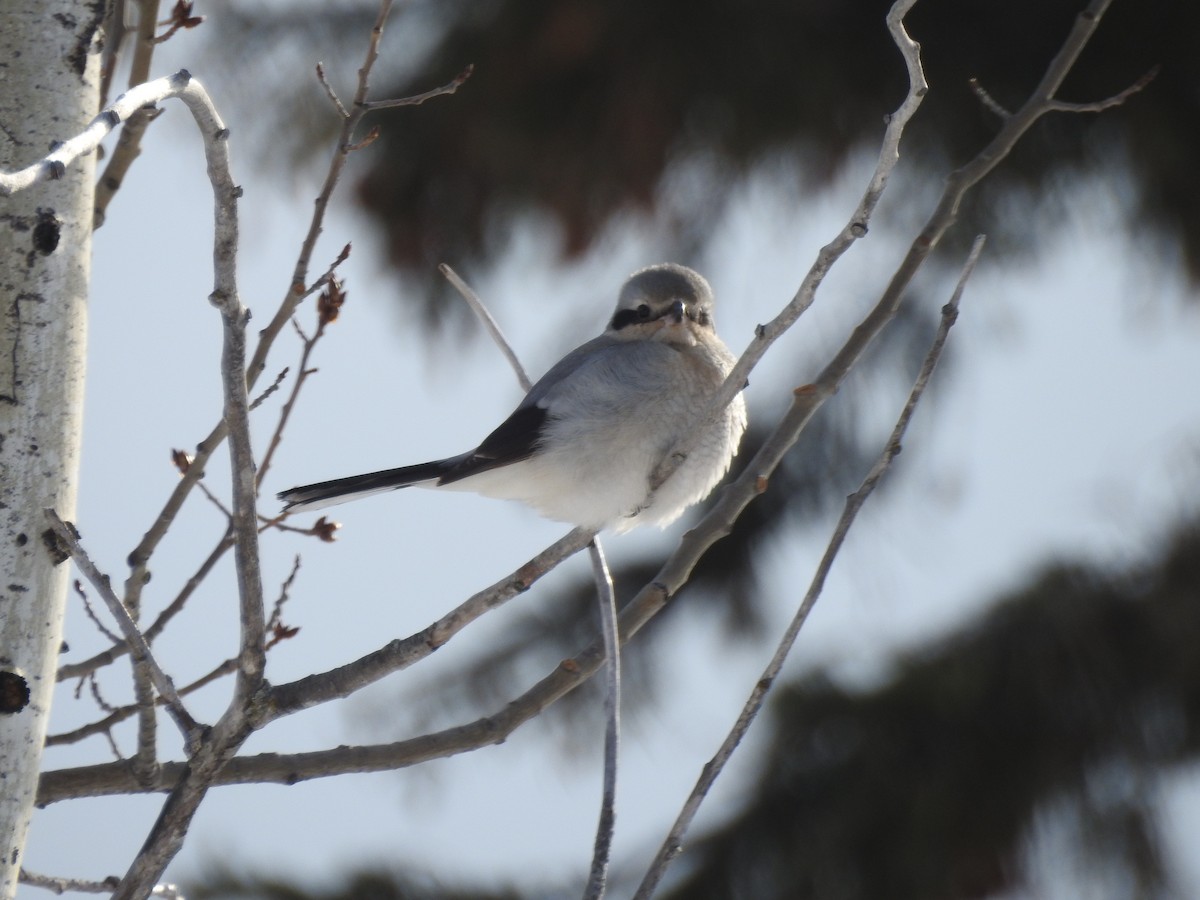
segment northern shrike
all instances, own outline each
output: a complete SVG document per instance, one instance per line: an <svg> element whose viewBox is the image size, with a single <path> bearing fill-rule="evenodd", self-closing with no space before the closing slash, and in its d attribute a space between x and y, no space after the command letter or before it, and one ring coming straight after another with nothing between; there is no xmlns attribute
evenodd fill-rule
<svg viewBox="0 0 1200 900"><path fill-rule="evenodd" d="M708 494L727 471L746 426L745 406L740 392L703 433L679 468L649 500L651 474L673 445L694 429L736 361L713 328L713 292L703 276L679 264L658 264L633 273L621 289L616 308L605 332L566 355L532 387L515 411L475 449L455 457L293 488L278 494L290 512L316 509L364 496L414 485L472 491L492 498L521 500L549 518L595 529L610 528L620 533L642 524L667 525Z"/></svg>

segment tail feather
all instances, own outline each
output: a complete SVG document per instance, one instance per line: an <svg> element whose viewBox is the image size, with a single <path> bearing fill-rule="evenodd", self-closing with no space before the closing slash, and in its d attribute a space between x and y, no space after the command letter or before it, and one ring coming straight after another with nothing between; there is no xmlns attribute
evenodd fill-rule
<svg viewBox="0 0 1200 900"><path fill-rule="evenodd" d="M279 492L277 496L284 504L284 510L290 512L314 510L375 494L398 489L420 483L436 480L445 472L449 461L440 460L427 463L342 478L296 487Z"/></svg>

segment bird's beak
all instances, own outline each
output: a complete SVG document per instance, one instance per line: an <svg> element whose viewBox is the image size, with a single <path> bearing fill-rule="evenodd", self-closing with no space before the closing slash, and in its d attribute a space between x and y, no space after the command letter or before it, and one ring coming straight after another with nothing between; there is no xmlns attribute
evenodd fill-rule
<svg viewBox="0 0 1200 900"><path fill-rule="evenodd" d="M686 304L681 300L677 300L672 303L666 315L676 324L680 324L683 320L686 314Z"/></svg>

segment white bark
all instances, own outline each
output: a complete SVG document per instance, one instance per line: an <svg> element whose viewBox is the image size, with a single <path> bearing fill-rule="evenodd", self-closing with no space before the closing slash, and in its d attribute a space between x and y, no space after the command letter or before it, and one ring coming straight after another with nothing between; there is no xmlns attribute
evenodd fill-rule
<svg viewBox="0 0 1200 900"><path fill-rule="evenodd" d="M11 708L0 716L0 898L12 898L33 806L61 636L69 569L43 540L47 527L43 509L54 508L65 518L73 518L80 447L93 198L94 156L42 183L0 201L0 675ZM2 0L0 16L0 169L17 169L45 156L51 143L78 133L96 113L98 101L98 35L104 3L73 0ZM22 704L24 686L29 688L28 704Z"/></svg>

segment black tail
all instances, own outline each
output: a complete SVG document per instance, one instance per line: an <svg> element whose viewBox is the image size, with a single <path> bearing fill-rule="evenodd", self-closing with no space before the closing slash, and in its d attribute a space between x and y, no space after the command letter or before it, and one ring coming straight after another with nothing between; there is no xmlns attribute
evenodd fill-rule
<svg viewBox="0 0 1200 900"><path fill-rule="evenodd" d="M284 502L285 511L302 511L322 508L377 493L393 490L436 479L446 471L448 461L441 460L427 463L353 476L292 488L278 493L277 497Z"/></svg>

